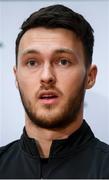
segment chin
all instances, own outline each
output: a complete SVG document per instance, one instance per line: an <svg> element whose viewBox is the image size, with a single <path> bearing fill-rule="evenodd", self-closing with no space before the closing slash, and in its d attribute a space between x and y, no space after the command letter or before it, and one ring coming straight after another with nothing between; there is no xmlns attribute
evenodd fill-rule
<svg viewBox="0 0 109 180"><path fill-rule="evenodd" d="M40 128L51 129L55 129L60 127L60 124L63 124L63 118L64 120L62 112L58 109L60 108L54 108L56 109L48 110L42 110L36 111L38 112L34 114L34 117L33 117L29 115L29 119L37 126L42 127Z"/></svg>
<svg viewBox="0 0 109 180"><path fill-rule="evenodd" d="M50 122L56 121L56 119L59 119L62 113L61 112L60 110L59 112L59 108L52 109L48 108L50 109L47 108L46 110L40 110L39 112L37 111L36 119L42 119L43 121Z"/></svg>

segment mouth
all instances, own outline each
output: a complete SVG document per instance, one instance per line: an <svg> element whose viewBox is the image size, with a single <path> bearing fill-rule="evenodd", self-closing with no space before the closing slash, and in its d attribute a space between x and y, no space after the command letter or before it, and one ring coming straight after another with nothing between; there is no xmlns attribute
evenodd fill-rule
<svg viewBox="0 0 109 180"><path fill-rule="evenodd" d="M59 97L60 96L56 94L58 93L52 92L48 91L50 92L43 92L39 95L39 99L42 104L56 104Z"/></svg>

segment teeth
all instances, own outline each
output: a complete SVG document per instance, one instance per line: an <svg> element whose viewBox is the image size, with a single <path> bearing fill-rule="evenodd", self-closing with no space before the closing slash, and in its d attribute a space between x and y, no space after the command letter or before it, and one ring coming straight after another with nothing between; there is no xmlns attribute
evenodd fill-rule
<svg viewBox="0 0 109 180"><path fill-rule="evenodd" d="M53 97L53 95L45 95L41 97L46 97L44 98L49 97Z"/></svg>
<svg viewBox="0 0 109 180"><path fill-rule="evenodd" d="M51 95L44 95L40 98L55 98L57 96Z"/></svg>

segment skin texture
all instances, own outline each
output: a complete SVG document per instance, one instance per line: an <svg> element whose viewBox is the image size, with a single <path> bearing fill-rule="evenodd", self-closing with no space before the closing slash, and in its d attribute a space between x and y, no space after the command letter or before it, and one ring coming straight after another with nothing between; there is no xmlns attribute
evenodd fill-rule
<svg viewBox="0 0 109 180"><path fill-rule="evenodd" d="M85 60L84 49L81 41L76 37L74 33L69 30L64 29L60 28L55 29L37 28L28 30L21 39L19 47L18 58L18 66L14 67L14 71L16 79L16 85L20 92L21 97L25 110L26 129L29 136L33 138L38 140L39 144L39 151L41 156L48 157L51 145L54 139L61 139L66 138L73 132L79 128L83 120L83 102L84 98L85 90L90 88L94 85L97 71L96 65L91 65L86 70L85 64ZM55 96L55 98L42 98L42 96Z"/></svg>

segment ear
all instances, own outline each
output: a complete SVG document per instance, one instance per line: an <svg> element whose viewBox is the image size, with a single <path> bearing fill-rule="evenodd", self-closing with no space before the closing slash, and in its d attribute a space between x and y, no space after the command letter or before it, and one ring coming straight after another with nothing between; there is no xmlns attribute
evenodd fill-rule
<svg viewBox="0 0 109 180"><path fill-rule="evenodd" d="M95 65L91 65L88 69L87 74L86 85L86 89L89 89L93 87L95 83L96 79L97 71L97 66Z"/></svg>
<svg viewBox="0 0 109 180"><path fill-rule="evenodd" d="M15 78L15 82L16 88L18 88L18 84L17 75L17 70L15 65L13 68L13 70Z"/></svg>

